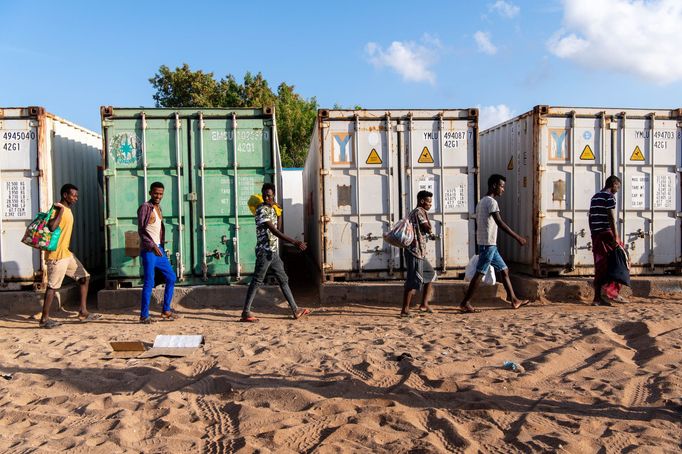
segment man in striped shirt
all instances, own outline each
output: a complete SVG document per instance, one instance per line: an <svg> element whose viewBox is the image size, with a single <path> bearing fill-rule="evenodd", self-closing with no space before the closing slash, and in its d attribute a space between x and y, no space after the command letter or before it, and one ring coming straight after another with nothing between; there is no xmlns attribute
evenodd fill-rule
<svg viewBox="0 0 682 454"><path fill-rule="evenodd" d="M595 267L594 288L594 294L593 305L611 306L610 302L602 296L602 289L608 297L620 302L626 301L618 295L620 284L610 281L608 277L608 254L622 243L618 234L615 195L621 188L621 180L613 175L607 178L604 188L593 196L591 200L589 214L589 226L592 238Z"/></svg>

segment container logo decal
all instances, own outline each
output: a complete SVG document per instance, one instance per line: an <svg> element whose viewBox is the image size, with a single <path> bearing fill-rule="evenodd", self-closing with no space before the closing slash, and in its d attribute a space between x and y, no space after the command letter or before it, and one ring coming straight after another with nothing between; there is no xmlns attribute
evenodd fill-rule
<svg viewBox="0 0 682 454"><path fill-rule="evenodd" d="M140 141L136 135L132 133L121 133L113 137L110 144L110 149L116 163L124 165L129 164L136 164L141 156L141 150Z"/></svg>
<svg viewBox="0 0 682 454"><path fill-rule="evenodd" d="M352 135L349 133L333 133L332 150L332 161L336 164L352 164L352 151L350 146Z"/></svg>
<svg viewBox="0 0 682 454"><path fill-rule="evenodd" d="M595 160L595 156L589 144L587 145L586 145L582 152L580 156L580 160Z"/></svg>
<svg viewBox="0 0 682 454"><path fill-rule="evenodd" d="M631 155L630 158L631 161L641 161L641 162L645 161L645 158L639 146L636 146Z"/></svg>
<svg viewBox="0 0 682 454"><path fill-rule="evenodd" d="M418 159L418 163L424 164L427 163L434 163L434 160L428 148L428 147L425 146L422 151Z"/></svg>
<svg viewBox="0 0 682 454"><path fill-rule="evenodd" d="M383 161L377 152L373 147L366 161L366 164L382 164Z"/></svg>
<svg viewBox="0 0 682 454"><path fill-rule="evenodd" d="M554 161L567 161L569 157L566 150L567 145L566 140L566 130L562 129L556 129L552 130L549 130L550 139L549 142L550 146L548 159Z"/></svg>

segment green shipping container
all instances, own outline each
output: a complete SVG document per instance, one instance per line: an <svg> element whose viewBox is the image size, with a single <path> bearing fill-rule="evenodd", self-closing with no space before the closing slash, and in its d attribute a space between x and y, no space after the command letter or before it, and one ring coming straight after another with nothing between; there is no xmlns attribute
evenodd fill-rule
<svg viewBox="0 0 682 454"><path fill-rule="evenodd" d="M142 268L137 230L137 208L148 199L149 185L158 180L165 185L165 193L161 204L166 228L166 248L180 285L240 283L254 270L256 235L254 218L247 203L251 195L259 194L263 182L278 182L280 162L276 133L274 110L270 108L206 109L187 108L177 109L146 109L101 107L105 151L104 157L107 289L142 285Z"/></svg>

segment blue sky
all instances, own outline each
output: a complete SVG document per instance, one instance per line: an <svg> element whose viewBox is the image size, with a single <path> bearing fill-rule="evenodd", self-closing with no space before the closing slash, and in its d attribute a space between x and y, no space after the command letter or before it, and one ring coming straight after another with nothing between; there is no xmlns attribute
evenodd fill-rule
<svg viewBox="0 0 682 454"><path fill-rule="evenodd" d="M282 81L293 84L304 97L316 96L321 107L360 105L367 108L482 108L482 122L487 126L530 109L537 104L588 106L682 108L682 2L675 0L576 0L520 1L514 0L450 1L242 2L119 1L115 2L0 1L3 36L0 46L0 106L42 105L54 113L99 132L99 105L153 106L153 90L148 80L162 64L172 67L185 63L221 77L231 72L240 81L246 71L261 71L274 88Z"/></svg>

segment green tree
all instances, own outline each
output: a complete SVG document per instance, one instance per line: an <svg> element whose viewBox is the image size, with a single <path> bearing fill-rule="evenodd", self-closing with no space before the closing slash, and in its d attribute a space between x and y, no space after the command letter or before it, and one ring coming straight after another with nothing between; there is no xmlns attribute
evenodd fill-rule
<svg viewBox="0 0 682 454"><path fill-rule="evenodd" d="M158 72L149 80L156 91L153 97L157 107L259 107L274 106L277 118L277 128L283 167L303 167L308 150L310 137L316 116L318 105L315 97L307 99L296 93L294 87L283 82L278 86L277 93L273 92L267 81L260 72L254 75L250 72L246 73L241 84L230 74L217 81L213 74L200 71L192 71L186 63L172 71L165 65L160 67Z"/></svg>

